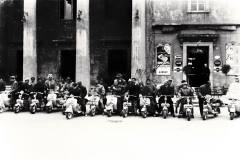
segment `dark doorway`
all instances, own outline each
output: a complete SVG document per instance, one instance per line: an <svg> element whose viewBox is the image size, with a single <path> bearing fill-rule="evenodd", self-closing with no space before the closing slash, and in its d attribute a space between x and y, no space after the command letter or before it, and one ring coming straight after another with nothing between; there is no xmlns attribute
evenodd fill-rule
<svg viewBox="0 0 240 160"><path fill-rule="evenodd" d="M76 51L74 50L63 50L62 52L61 50L60 63L60 75L63 79L67 79L65 78L69 77L71 78L71 80L75 81L76 69Z"/></svg>
<svg viewBox="0 0 240 160"><path fill-rule="evenodd" d="M187 47L187 64L190 66L191 70L190 74L187 76L190 86L194 87L198 87L203 84L204 84L208 81L209 81L209 59L209 47L207 46L193 46L195 47L190 46L192 47Z"/></svg>
<svg viewBox="0 0 240 160"><path fill-rule="evenodd" d="M114 76L118 73L119 73L123 74L124 78L128 78L130 75L130 58L128 58L128 54L127 50L109 50L108 53L108 72L110 77L114 78Z"/></svg>
<svg viewBox="0 0 240 160"><path fill-rule="evenodd" d="M18 81L22 81L23 79L22 80L23 74L23 50L19 50L15 52L10 52L7 57L7 63L6 61L7 66L6 64L7 75L6 80L9 81L9 76L13 76L12 75L16 76L16 77Z"/></svg>

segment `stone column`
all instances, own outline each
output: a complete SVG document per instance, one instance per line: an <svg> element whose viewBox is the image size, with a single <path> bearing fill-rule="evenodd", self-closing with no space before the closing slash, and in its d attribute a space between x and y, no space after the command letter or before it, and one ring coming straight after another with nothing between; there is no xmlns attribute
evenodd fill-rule
<svg viewBox="0 0 240 160"><path fill-rule="evenodd" d="M89 39L89 0L77 0L77 11L76 30L76 82L81 81L83 85L87 87L88 90L90 86L90 58Z"/></svg>
<svg viewBox="0 0 240 160"><path fill-rule="evenodd" d="M24 28L23 35L23 80L27 78L36 77L37 77L37 62L36 43L36 1L38 0L24 0L24 4L23 23Z"/></svg>
<svg viewBox="0 0 240 160"><path fill-rule="evenodd" d="M145 82L146 78L146 62L145 37L145 22L145 7L146 3L145 0L132 0L132 50L131 69L131 76L136 78L144 82Z"/></svg>

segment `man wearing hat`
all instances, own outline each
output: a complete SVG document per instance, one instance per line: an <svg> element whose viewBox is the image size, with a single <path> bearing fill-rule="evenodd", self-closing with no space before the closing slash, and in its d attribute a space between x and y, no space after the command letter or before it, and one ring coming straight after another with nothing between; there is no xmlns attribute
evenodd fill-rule
<svg viewBox="0 0 240 160"><path fill-rule="evenodd" d="M11 96L10 101L10 105L13 106L17 97L16 98L16 93L18 89L18 83L15 76L10 76L11 89L10 92Z"/></svg>
<svg viewBox="0 0 240 160"><path fill-rule="evenodd" d="M178 93L178 94L180 97L183 96L193 96L194 92L192 88L188 86L188 84L185 80L182 84L182 86ZM181 101L179 103L183 104L186 99L184 98L182 98L178 101ZM180 106L180 111L178 112L182 113L183 111L183 105Z"/></svg>
<svg viewBox="0 0 240 160"><path fill-rule="evenodd" d="M70 77L67 77L63 86L63 91L65 91L65 92L70 90L72 87L72 82Z"/></svg>
<svg viewBox="0 0 240 160"><path fill-rule="evenodd" d="M198 96L199 102L199 106L201 117L203 114L203 106L204 100L206 95L211 95L211 83L208 81L207 83L200 86Z"/></svg>
<svg viewBox="0 0 240 160"><path fill-rule="evenodd" d="M123 78L121 73L119 73L116 75L116 79L118 84L122 91L122 93L123 95L127 86L127 84L125 80Z"/></svg>

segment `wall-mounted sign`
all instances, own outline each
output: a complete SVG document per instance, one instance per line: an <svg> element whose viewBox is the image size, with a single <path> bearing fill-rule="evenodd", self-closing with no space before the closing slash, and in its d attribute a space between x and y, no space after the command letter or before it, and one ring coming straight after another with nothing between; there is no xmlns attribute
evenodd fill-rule
<svg viewBox="0 0 240 160"><path fill-rule="evenodd" d="M182 67L174 67L174 72L182 72Z"/></svg>
<svg viewBox="0 0 240 160"><path fill-rule="evenodd" d="M170 60L171 50L171 46L168 44L159 44L156 48L157 61L157 65L156 74L159 75L170 75L171 73Z"/></svg>
<svg viewBox="0 0 240 160"><path fill-rule="evenodd" d="M221 65L221 61L219 60L215 60L214 63L215 66L218 67Z"/></svg>
<svg viewBox="0 0 240 160"><path fill-rule="evenodd" d="M220 72L222 68L223 67L214 67L214 72Z"/></svg>
<svg viewBox="0 0 240 160"><path fill-rule="evenodd" d="M183 64L181 60L176 60L175 63L175 65L179 67L179 66L183 66L181 65Z"/></svg>

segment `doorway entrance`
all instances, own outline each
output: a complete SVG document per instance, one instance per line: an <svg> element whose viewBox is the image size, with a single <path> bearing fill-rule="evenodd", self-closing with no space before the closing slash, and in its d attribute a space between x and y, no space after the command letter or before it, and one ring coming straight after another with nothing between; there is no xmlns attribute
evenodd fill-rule
<svg viewBox="0 0 240 160"><path fill-rule="evenodd" d="M23 79L23 50L17 50L16 52L12 52L8 54L6 64L7 76L6 78L8 82L9 79L8 78L13 75L16 76L17 81L22 81Z"/></svg>
<svg viewBox="0 0 240 160"><path fill-rule="evenodd" d="M209 81L210 72L209 67L209 46L188 46L187 49L187 64L190 68L190 74L187 75L187 79L190 86L194 87L198 87L204 84L208 81Z"/></svg>
<svg viewBox="0 0 240 160"><path fill-rule="evenodd" d="M75 81L76 71L76 51L74 50L62 50L60 56L60 77L64 79L65 79L70 76L71 80Z"/></svg>
<svg viewBox="0 0 240 160"><path fill-rule="evenodd" d="M122 49L118 50L113 49L115 50L109 50L108 53L108 71L109 77L115 78L114 77L117 73L121 73L122 74L124 78L129 78L130 74L130 64L131 64L129 55L127 51L127 50Z"/></svg>

